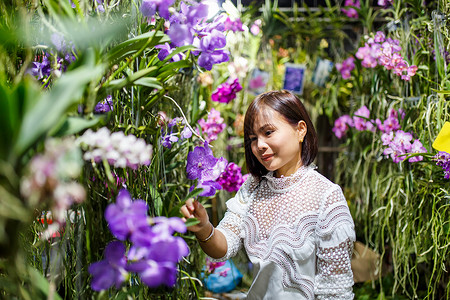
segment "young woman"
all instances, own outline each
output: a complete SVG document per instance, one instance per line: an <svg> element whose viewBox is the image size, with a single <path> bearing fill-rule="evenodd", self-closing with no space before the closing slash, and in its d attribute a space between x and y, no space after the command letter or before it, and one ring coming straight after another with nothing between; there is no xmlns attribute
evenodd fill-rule
<svg viewBox="0 0 450 300"><path fill-rule="evenodd" d="M251 175L234 197L227 202L227 212L217 228L213 227L203 206L197 201L188 200L181 210L185 218L197 218L200 223L187 229L195 233L200 245L207 255L219 261L230 259L243 245L254 267L254 278L246 299L353 299L352 287L353 283L353 276L351 268L351 256L355 237L354 224L345 199L339 186L333 183L317 172L312 164L318 150L316 132L302 103L295 95L287 91L272 91L260 95L250 104L245 116L244 127L245 154L248 171Z"/></svg>

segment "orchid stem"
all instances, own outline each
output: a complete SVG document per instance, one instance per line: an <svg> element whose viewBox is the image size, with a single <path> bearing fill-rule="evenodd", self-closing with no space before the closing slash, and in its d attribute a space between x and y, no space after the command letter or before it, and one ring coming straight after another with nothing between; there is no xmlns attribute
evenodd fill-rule
<svg viewBox="0 0 450 300"><path fill-rule="evenodd" d="M182 109L174 99L166 95L163 96L165 97L172 101L179 110L185 122L186 126L190 129L192 133L196 136L203 142L205 142L205 140L198 134L197 133L190 125ZM211 144L210 147L212 147Z"/></svg>

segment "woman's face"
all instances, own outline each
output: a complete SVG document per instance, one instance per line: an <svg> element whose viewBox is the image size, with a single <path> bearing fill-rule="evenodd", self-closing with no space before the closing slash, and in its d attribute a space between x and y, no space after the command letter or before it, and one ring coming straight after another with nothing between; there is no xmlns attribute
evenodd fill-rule
<svg viewBox="0 0 450 300"><path fill-rule="evenodd" d="M249 136L251 143L252 152L263 166L269 171L274 171L275 177L288 176L294 173L302 165L301 152L301 143L307 131L306 124L304 121L300 121L296 127L288 123L281 114L270 108L266 108L263 112L259 114L254 122L253 134Z"/></svg>

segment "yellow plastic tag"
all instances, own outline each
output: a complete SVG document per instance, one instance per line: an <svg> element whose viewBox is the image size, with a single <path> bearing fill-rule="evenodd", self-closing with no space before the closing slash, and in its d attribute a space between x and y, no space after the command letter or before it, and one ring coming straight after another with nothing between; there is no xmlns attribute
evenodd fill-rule
<svg viewBox="0 0 450 300"><path fill-rule="evenodd" d="M444 152L450 153L450 122L446 122L436 138L432 145L433 148L439 151L446 151Z"/></svg>

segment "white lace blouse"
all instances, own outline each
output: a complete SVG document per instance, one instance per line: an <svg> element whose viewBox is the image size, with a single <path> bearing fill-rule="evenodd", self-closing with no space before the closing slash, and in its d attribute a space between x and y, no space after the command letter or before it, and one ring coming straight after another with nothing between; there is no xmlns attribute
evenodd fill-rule
<svg viewBox="0 0 450 300"><path fill-rule="evenodd" d="M299 168L296 173L288 177L275 178L271 172L259 182L251 175L234 197L227 202L227 212L217 228L225 235L228 247L226 255L217 261L223 261L235 255L243 244L254 268L253 282L249 290L247 299L353 299L352 287L354 282L351 267L351 256L355 237L354 224L345 199L339 186L333 183L314 170L313 166Z"/></svg>

